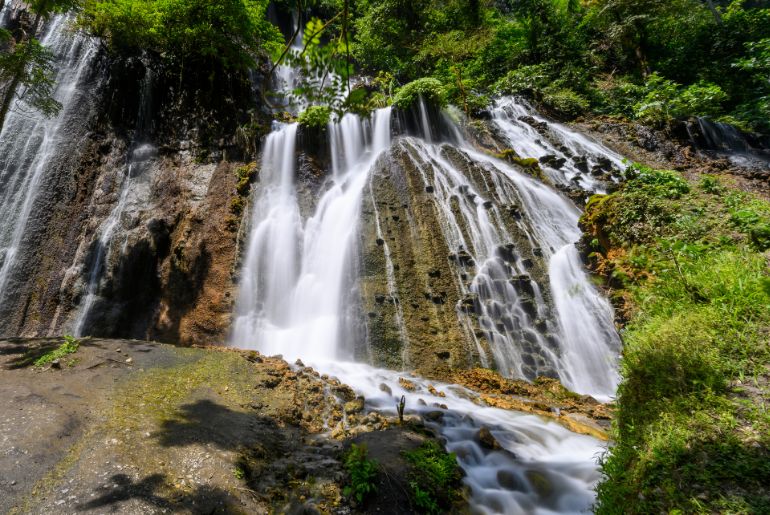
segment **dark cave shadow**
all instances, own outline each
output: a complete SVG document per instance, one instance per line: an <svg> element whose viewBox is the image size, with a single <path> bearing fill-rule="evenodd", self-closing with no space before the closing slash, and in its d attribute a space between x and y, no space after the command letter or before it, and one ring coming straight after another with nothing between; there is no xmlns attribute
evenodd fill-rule
<svg viewBox="0 0 770 515"><path fill-rule="evenodd" d="M173 488L164 474L152 474L135 482L125 474L112 475L110 479L118 488L100 487L96 491L103 493L99 497L77 506L77 511L87 511L110 507L114 510L116 504L133 499L143 501L155 507L175 512L183 510L195 513L230 513L234 511L237 502L229 493L222 489L205 485L197 487L191 492L186 492Z"/></svg>

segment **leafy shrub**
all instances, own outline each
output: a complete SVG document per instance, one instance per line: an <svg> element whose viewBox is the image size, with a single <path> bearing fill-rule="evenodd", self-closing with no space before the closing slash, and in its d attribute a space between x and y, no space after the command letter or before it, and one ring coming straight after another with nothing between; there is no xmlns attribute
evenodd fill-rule
<svg viewBox="0 0 770 515"><path fill-rule="evenodd" d="M634 164L626 172L631 179L627 183L626 187L630 189L638 189L657 196L667 198L676 199L689 192L690 188L686 180L678 173L674 171L662 170L657 170L638 164Z"/></svg>
<svg viewBox="0 0 770 515"><path fill-rule="evenodd" d="M551 74L547 65L543 64L522 66L509 72L495 83L493 90L499 94L507 95L514 94L524 94L531 95L540 91L546 87L551 81Z"/></svg>
<svg viewBox="0 0 770 515"><path fill-rule="evenodd" d="M377 475L378 464L375 460L368 459L368 451L365 444L360 445L352 444L351 447L344 457L344 465L350 477L350 484L344 490L345 495L353 498L359 503L363 503L367 496L376 491L376 487L374 482Z"/></svg>
<svg viewBox="0 0 770 515"><path fill-rule="evenodd" d="M564 117L570 119L575 118L584 113L590 108L589 100L569 89L557 89L549 88L544 91L541 101L544 105Z"/></svg>
<svg viewBox="0 0 770 515"><path fill-rule="evenodd" d="M298 116L298 122L303 126L316 129L325 129L331 120L331 109L326 106L310 106Z"/></svg>
<svg viewBox="0 0 770 515"><path fill-rule="evenodd" d="M651 74L644 86L644 95L634 107L634 116L644 122L659 126L665 125L676 118L713 115L720 112L722 104L727 100L727 96L717 84L702 82L683 87L675 82L664 78L657 74Z"/></svg>
<svg viewBox="0 0 770 515"><path fill-rule="evenodd" d="M597 513L763 513L770 509L768 449L770 424L765 412L741 389L743 384L762 389L770 354L766 331L770 324L770 284L761 242L770 218L770 203L706 176L693 188L676 173L633 166L629 182L612 195L592 197L581 222L589 233L583 240L601 253L593 256L604 275L624 278L614 283L624 313L631 319L623 331L624 345L614 438L616 443L601 462L605 479L598 487Z"/></svg>
<svg viewBox="0 0 770 515"><path fill-rule="evenodd" d="M398 90L394 99L394 104L399 108L404 110L408 109L420 98L426 101L443 107L446 103L445 93L442 83L436 79L432 78L421 78L407 84Z"/></svg>
<svg viewBox="0 0 770 515"><path fill-rule="evenodd" d="M716 195L720 194L722 191L722 187L720 183L718 178L710 175L704 175L701 179L700 186L705 192Z"/></svg>
<svg viewBox="0 0 770 515"><path fill-rule="evenodd" d="M403 452L404 456L413 467L408 477L414 505L426 513L435 514L450 510L458 494L458 485L461 478L461 473L454 454L448 453L435 441L429 440L413 451Z"/></svg>

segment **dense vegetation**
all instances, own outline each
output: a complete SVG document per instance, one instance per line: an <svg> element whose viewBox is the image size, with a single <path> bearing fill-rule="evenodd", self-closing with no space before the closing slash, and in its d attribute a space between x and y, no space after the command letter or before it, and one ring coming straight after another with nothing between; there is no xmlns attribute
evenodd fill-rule
<svg viewBox="0 0 770 515"><path fill-rule="evenodd" d="M618 411L614 437L616 444L602 465L607 479L599 488L599 513L656 513L677 510L686 513L767 513L770 509L770 416L764 403L770 391L770 345L767 338L770 325L770 281L766 251L770 248L770 204L708 175L698 181L687 181L679 173L634 167L631 178L616 194L593 197L582 220L598 271L610 277L616 299L631 320L624 332L623 382L618 393Z"/></svg>
<svg viewBox="0 0 770 515"><path fill-rule="evenodd" d="M618 114L658 124L677 117L704 115L719 117L747 128L768 129L770 112L770 10L760 2L745 1L657 0L528 0L487 2L454 0L448 2L387 0L374 2L358 1L354 53L361 67L373 73L382 70L392 74L401 84L427 75L441 80L454 102L469 109L485 105L489 92L527 94L560 115L573 116L590 109L600 112Z"/></svg>
<svg viewBox="0 0 770 515"><path fill-rule="evenodd" d="M397 87L428 76L441 82L446 98L471 113L484 107L493 93L527 94L553 113L567 118L589 111L621 115L660 125L685 116L712 116L750 130L770 131L770 10L764 1L746 0L277 0L273 4L286 15L297 10L310 14L299 55L284 50L279 31L266 19L267 0L38 0L31 7L44 18L56 11L79 8L79 25L90 33L102 37L119 53L155 52L174 64L216 77L252 67L268 55L283 62L293 60L323 73L308 74L309 81L303 87L316 103L333 103L347 95L347 102L332 107L353 110L387 103ZM50 72L32 44L22 47L26 69L4 55L0 62L0 78L17 77L26 84L42 84L42 94L29 100L47 112L56 112L45 101ZM355 68L378 78L375 103L364 92L351 90L349 78ZM34 32L17 36L18 44L34 40Z"/></svg>

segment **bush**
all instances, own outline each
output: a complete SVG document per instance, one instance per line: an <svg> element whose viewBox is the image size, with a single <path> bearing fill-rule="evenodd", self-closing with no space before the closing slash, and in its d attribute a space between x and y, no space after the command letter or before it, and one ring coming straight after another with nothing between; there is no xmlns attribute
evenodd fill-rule
<svg viewBox="0 0 770 515"><path fill-rule="evenodd" d="M539 92L551 82L551 74L547 65L543 64L523 66L509 72L494 84L493 89L496 93L503 95L519 94L532 95Z"/></svg>
<svg viewBox="0 0 770 515"><path fill-rule="evenodd" d="M584 113L590 108L589 100L569 89L556 89L548 88L543 93L541 101L546 107L565 118L572 119Z"/></svg>
<svg viewBox="0 0 770 515"><path fill-rule="evenodd" d="M394 99L394 105L403 110L407 110L420 98L427 102L433 103L442 107L446 104L445 92L442 83L436 79L432 78L421 78L407 84L398 90Z"/></svg>
<svg viewBox="0 0 770 515"><path fill-rule="evenodd" d="M648 79L644 87L644 95L638 103L634 105L634 116L647 123L658 126L662 126L677 118L714 115L720 112L722 104L727 100L727 96L718 85L701 81L686 87L680 85L657 74L652 74Z"/></svg>
<svg viewBox="0 0 770 515"><path fill-rule="evenodd" d="M696 188L676 173L633 166L628 183L611 195L592 198L580 223L589 232L584 241L602 254L594 254L598 270L608 277L624 278L614 283L625 316L632 320L623 330L624 347L613 446L601 464L605 478L598 488L597 513L762 513L770 509L770 454L770 420L755 399L767 392L767 363L770 359L767 332L770 322L770 280L761 242L770 218L770 203L704 175Z"/></svg>
<svg viewBox="0 0 770 515"><path fill-rule="evenodd" d="M310 106L298 116L298 120L299 124L305 127L317 129L326 129L331 119L331 115L332 113L330 108L326 106Z"/></svg>
<svg viewBox="0 0 770 515"><path fill-rule="evenodd" d="M353 498L359 503L363 503L368 495L376 491L376 487L374 481L377 475L378 466L376 461L368 459L368 451L366 445L360 445L352 444L351 447L344 457L344 465L350 477L350 485L344 488L345 495Z"/></svg>
<svg viewBox="0 0 770 515"><path fill-rule="evenodd" d="M657 170L638 164L634 164L626 172L631 179L627 182L626 187L631 190L638 190L656 196L664 198L676 199L689 192L690 188L688 182L678 173L674 171L662 170Z"/></svg>

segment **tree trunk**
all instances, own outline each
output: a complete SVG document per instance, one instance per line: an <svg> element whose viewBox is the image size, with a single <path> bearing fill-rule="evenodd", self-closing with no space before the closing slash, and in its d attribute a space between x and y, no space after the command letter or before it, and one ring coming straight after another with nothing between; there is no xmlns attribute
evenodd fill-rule
<svg viewBox="0 0 770 515"><path fill-rule="evenodd" d="M17 70L4 93L4 97L2 101L2 106L0 106L0 132L2 132L7 115L16 96L16 91L21 81L24 70ZM30 31L22 37L22 42L29 42L36 34L39 28L42 17L42 13L37 13L35 17L34 22ZM29 46L27 46L24 52L29 53ZM25 57L23 66L26 67L26 62L27 58Z"/></svg>
<svg viewBox="0 0 770 515"><path fill-rule="evenodd" d="M714 17L716 21L719 25L722 25L723 23L721 15L715 6L713 0L706 0L706 3L709 9Z"/></svg>

